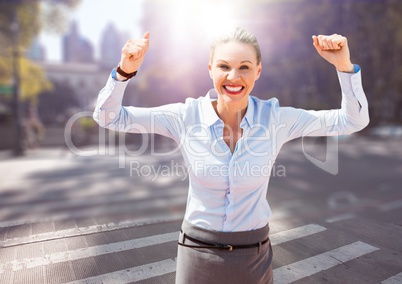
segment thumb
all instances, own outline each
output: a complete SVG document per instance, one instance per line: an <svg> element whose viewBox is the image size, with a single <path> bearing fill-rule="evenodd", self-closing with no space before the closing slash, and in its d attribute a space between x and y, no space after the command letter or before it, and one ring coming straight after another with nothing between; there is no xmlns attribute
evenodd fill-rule
<svg viewBox="0 0 402 284"><path fill-rule="evenodd" d="M316 35L313 35L312 37L313 41L313 44L316 48L318 45L318 39Z"/></svg>
<svg viewBox="0 0 402 284"><path fill-rule="evenodd" d="M322 49L319 45L318 37L315 35L312 36L313 41L313 45L319 53L323 50Z"/></svg>
<svg viewBox="0 0 402 284"><path fill-rule="evenodd" d="M148 31L144 33L143 38L145 39L149 39L150 37L150 32Z"/></svg>

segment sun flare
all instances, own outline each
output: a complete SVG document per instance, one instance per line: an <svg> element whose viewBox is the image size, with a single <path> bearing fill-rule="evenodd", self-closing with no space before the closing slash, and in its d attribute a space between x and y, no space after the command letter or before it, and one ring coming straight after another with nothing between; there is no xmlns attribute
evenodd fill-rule
<svg viewBox="0 0 402 284"><path fill-rule="evenodd" d="M168 11L170 20L169 26L171 27L175 40L183 40L183 38L192 39L188 36L196 32L198 37L200 36L210 41L210 40L223 32L233 28L239 25L236 15L240 12L240 8L236 1L220 1L220 2L208 0L200 1L193 1L177 0L172 2Z"/></svg>

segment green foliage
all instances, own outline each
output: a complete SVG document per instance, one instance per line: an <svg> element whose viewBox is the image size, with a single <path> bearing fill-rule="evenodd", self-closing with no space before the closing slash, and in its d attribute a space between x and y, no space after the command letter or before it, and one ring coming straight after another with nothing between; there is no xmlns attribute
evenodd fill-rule
<svg viewBox="0 0 402 284"><path fill-rule="evenodd" d="M10 1L0 0L0 84L11 84L12 78L12 63L13 53L18 49L20 75L21 83L20 87L22 99L29 100L36 102L38 95L42 92L50 89L51 85L40 67L25 57L25 52L30 46L33 40L37 37L41 30L53 32L62 32L65 25L66 25L68 12L79 4L80 0L17 0Z"/></svg>
<svg viewBox="0 0 402 284"><path fill-rule="evenodd" d="M53 33L59 33L64 32L67 28L68 17L71 10L78 6L81 0L43 0L41 4L41 21L42 27L46 32Z"/></svg>
<svg viewBox="0 0 402 284"><path fill-rule="evenodd" d="M36 64L26 58L21 58L20 62L21 70L21 99L25 100L29 100L35 103L37 102L37 96L44 91L49 90L53 87L50 81L48 81L42 69Z"/></svg>
<svg viewBox="0 0 402 284"><path fill-rule="evenodd" d="M2 53L6 52L10 53L14 39L16 24L18 25L19 35L19 46L23 48L28 48L33 38L38 34L40 30L39 5L39 1L0 1L0 42L2 49ZM14 23L14 17L16 17L16 21Z"/></svg>

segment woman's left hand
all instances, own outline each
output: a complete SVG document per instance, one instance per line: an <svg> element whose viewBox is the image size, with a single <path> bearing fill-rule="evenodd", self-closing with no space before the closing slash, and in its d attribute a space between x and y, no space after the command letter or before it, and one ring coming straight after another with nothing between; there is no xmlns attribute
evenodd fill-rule
<svg viewBox="0 0 402 284"><path fill-rule="evenodd" d="M336 34L327 36L323 35L313 36L313 44L319 54L330 63L334 65L338 71L343 72L353 72L354 67L350 59L350 54L348 45L347 38L343 36Z"/></svg>

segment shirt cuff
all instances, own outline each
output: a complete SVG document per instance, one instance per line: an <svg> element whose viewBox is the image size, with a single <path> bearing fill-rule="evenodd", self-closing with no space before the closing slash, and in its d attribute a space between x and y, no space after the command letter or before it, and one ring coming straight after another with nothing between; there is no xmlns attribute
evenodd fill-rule
<svg viewBox="0 0 402 284"><path fill-rule="evenodd" d="M354 73L358 73L361 69L359 65L355 64L353 64L354 66Z"/></svg>
<svg viewBox="0 0 402 284"><path fill-rule="evenodd" d="M117 68L113 68L111 74L112 79L113 79L118 82L124 82L128 80L128 79L122 81L117 79L117 74L116 76L117 72Z"/></svg>

